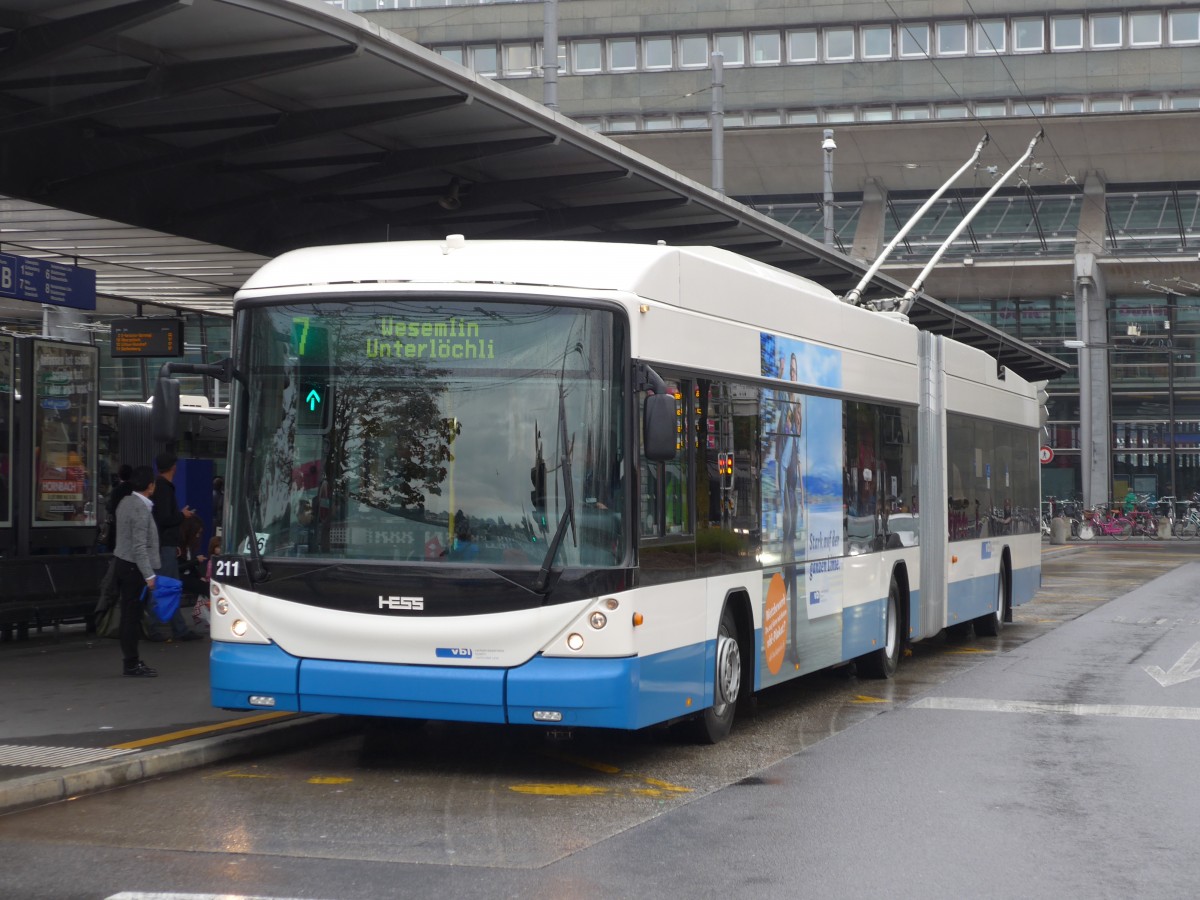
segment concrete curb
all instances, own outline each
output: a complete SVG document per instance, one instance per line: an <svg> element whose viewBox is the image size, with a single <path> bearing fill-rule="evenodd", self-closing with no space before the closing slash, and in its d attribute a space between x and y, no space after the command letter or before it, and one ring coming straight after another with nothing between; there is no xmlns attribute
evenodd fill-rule
<svg viewBox="0 0 1200 900"><path fill-rule="evenodd" d="M84 764L57 771L40 773L0 783L0 814L111 789L241 756L289 749L307 741L335 736L354 727L359 721L353 717L332 715L314 715L265 725L138 753L93 764Z"/></svg>

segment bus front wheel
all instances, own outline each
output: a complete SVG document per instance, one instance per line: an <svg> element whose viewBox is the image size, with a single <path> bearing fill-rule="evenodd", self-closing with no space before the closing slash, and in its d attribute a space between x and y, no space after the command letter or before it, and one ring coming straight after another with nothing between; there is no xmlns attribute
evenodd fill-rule
<svg viewBox="0 0 1200 900"><path fill-rule="evenodd" d="M713 704L690 721L692 736L700 743L715 744L727 737L731 730L737 706L743 687L742 677L743 671L739 632L736 620L730 608L726 606L722 614L717 636Z"/></svg>
<svg viewBox="0 0 1200 900"><path fill-rule="evenodd" d="M998 585L995 605L991 612L974 620L976 636L999 636L1002 630L1007 602L1007 566L1002 566L998 573Z"/></svg>

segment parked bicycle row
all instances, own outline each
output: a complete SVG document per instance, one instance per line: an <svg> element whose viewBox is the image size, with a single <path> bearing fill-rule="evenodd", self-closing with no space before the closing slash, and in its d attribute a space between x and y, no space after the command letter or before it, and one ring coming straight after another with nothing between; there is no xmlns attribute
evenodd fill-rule
<svg viewBox="0 0 1200 900"><path fill-rule="evenodd" d="M1156 540L1168 537L1191 539L1200 537L1200 492L1194 493L1189 501L1178 501L1173 497L1166 496L1138 495L1131 491L1123 500L1087 508L1079 500L1062 500L1052 497L1043 502L1042 531L1044 538L1051 535L1051 521L1062 518L1068 526L1070 539L1091 540L1098 537L1110 537L1116 540L1125 540L1131 537L1140 536Z"/></svg>

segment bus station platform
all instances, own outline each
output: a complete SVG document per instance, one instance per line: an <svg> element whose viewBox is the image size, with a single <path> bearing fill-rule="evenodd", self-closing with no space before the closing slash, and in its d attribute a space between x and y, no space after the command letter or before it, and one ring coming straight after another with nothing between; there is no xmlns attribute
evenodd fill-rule
<svg viewBox="0 0 1200 900"><path fill-rule="evenodd" d="M141 642L141 658L160 673L156 678L124 678L118 641L90 634L82 624L31 632L27 640L0 642L0 806L0 813L120 786L243 755L284 749L353 726L353 718L286 713L219 710L210 705L208 671L210 640Z"/></svg>

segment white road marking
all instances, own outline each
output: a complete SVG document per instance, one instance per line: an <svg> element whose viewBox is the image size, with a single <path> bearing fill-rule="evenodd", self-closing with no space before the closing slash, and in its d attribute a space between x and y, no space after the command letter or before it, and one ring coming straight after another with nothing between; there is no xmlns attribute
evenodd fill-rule
<svg viewBox="0 0 1200 900"><path fill-rule="evenodd" d="M118 893L105 898L105 900L299 900L299 898L288 898L242 895L224 893L220 894L205 894L162 892L132 892L128 891Z"/></svg>
<svg viewBox="0 0 1200 900"><path fill-rule="evenodd" d="M1194 720L1200 721L1200 708L1138 705L1105 705L1058 703L1025 700L1005 701L973 698L929 697L914 702L910 708L960 711L1013 713L1155 719Z"/></svg>
<svg viewBox="0 0 1200 900"><path fill-rule="evenodd" d="M1176 663L1167 672L1158 666L1147 666L1143 669L1162 686L1167 687L1200 677L1200 669L1194 669L1200 658L1200 642L1192 645Z"/></svg>

